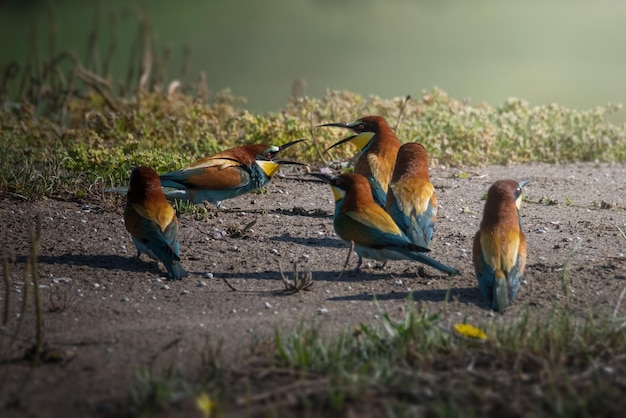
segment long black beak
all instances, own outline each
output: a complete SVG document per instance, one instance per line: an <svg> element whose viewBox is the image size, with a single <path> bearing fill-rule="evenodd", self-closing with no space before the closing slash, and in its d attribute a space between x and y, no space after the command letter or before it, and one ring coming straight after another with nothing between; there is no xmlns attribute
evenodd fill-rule
<svg viewBox="0 0 626 418"><path fill-rule="evenodd" d="M326 152L333 148L337 146L345 143L350 141L358 135L352 135L343 139L327 148L325 151Z"/></svg>
<svg viewBox="0 0 626 418"><path fill-rule="evenodd" d="M332 180L332 176L327 175L322 173L308 173L308 174L317 178L328 184L330 184Z"/></svg>
<svg viewBox="0 0 626 418"><path fill-rule="evenodd" d="M281 151L298 143L301 142L305 141L307 139L298 139L279 146L279 151Z"/></svg>
<svg viewBox="0 0 626 418"><path fill-rule="evenodd" d="M336 123L330 123L326 124L318 125L318 127L339 127L349 129L353 129L349 124L338 122L334 122ZM357 136L359 136L355 134L347 137L327 148L324 152L328 152L331 149L335 147L351 140Z"/></svg>
<svg viewBox="0 0 626 418"><path fill-rule="evenodd" d="M309 166L309 164L294 161L284 160L273 160L276 164L283 165L292 165Z"/></svg>
<svg viewBox="0 0 626 418"><path fill-rule="evenodd" d="M349 124L338 122L334 122L336 123L331 123L318 125L318 127L339 127L344 128L351 129L351 127L347 125Z"/></svg>

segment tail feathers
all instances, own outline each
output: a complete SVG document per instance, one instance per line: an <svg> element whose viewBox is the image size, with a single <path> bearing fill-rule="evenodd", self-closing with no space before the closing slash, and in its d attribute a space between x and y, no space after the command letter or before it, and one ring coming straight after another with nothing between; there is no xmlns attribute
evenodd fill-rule
<svg viewBox="0 0 626 418"><path fill-rule="evenodd" d="M184 269L179 261L173 260L171 263L164 263L165 266L168 272L169 277L173 280L178 280L184 277L188 277L189 276L188 272Z"/></svg>
<svg viewBox="0 0 626 418"><path fill-rule="evenodd" d="M172 247L168 245L165 251L161 251L157 252L157 255L167 269L169 277L173 280L178 280L184 277L188 277L188 273L185 271L180 262L180 258Z"/></svg>
<svg viewBox="0 0 626 418"><path fill-rule="evenodd" d="M449 275L457 275L461 272L455 268L446 265L422 253L416 252L411 252L407 251L405 253L409 258L419 262L425 264L438 270Z"/></svg>
<svg viewBox="0 0 626 418"><path fill-rule="evenodd" d="M496 273L496 277L493 291L493 295L492 308L496 311L502 312L510 305L511 299L509 296L509 287L506 278L500 270Z"/></svg>
<svg viewBox="0 0 626 418"><path fill-rule="evenodd" d="M192 201L187 190L181 189L171 188L168 186L167 188L163 188L163 192L167 200L172 201L176 200L187 201Z"/></svg>
<svg viewBox="0 0 626 418"><path fill-rule="evenodd" d="M406 234L410 241L415 245L423 247L428 249L429 241L425 236L423 231L419 227L418 225L413 224L410 228L406 230Z"/></svg>
<svg viewBox="0 0 626 418"><path fill-rule="evenodd" d="M421 253L428 252L432 251L425 245L421 245L413 243L409 244L407 244L407 248L412 252Z"/></svg>
<svg viewBox="0 0 626 418"><path fill-rule="evenodd" d="M165 175L161 175L163 176L160 176L160 182L162 187L164 188L185 189L186 185L171 178L165 177Z"/></svg>
<svg viewBox="0 0 626 418"><path fill-rule="evenodd" d="M165 266L168 272L169 277L174 280L177 280L188 276L188 273L185 271L180 262L180 258L175 249L164 242L157 245L151 245L150 249Z"/></svg>

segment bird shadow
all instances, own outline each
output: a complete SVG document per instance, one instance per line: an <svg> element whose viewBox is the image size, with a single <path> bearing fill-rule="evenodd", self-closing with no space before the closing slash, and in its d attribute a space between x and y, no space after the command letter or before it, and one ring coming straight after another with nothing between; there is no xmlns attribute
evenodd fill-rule
<svg viewBox="0 0 626 418"><path fill-rule="evenodd" d="M390 279L390 274L382 270L379 272L372 272L361 270L359 274L354 274L352 270L348 270L342 273L336 270L310 270L303 266L299 266L298 272L302 274L311 274L313 281L327 282L360 283L368 281L376 281ZM277 270L270 270L251 272L230 271L222 272L214 272L213 277L220 279L245 279L268 280L281 280L281 273L278 268ZM292 273L292 265L288 263L282 266L283 273L287 278L291 279ZM402 277L411 278L415 275L407 271L406 275L400 274L394 274L394 277Z"/></svg>
<svg viewBox="0 0 626 418"><path fill-rule="evenodd" d="M262 208L256 208L242 207L236 206L238 207L233 207L217 209L217 208L214 209L217 214L222 213L235 213L244 212L248 214L276 214L284 216L300 216L312 218L332 218L333 214L321 209L306 209L302 207L295 206L290 209L282 208L274 208L270 209Z"/></svg>
<svg viewBox="0 0 626 418"><path fill-rule="evenodd" d="M290 209L278 208L272 209L268 212L282 215L293 216L301 216L313 218L327 218L329 219L333 217L333 214L326 211L318 208L314 209L307 209L296 206Z"/></svg>
<svg viewBox="0 0 626 418"><path fill-rule="evenodd" d="M473 304L479 307L484 307L483 301L478 293L478 289L474 287L457 287L448 289L431 289L402 292L392 292L380 294L364 293L342 296L331 297L327 300L336 301L371 301L374 299L381 301L396 300L405 300L410 297L413 301L436 302L456 301L469 304Z"/></svg>
<svg viewBox="0 0 626 418"><path fill-rule="evenodd" d="M361 270L358 274L351 270L347 270L342 273L336 270L309 270L304 266L300 266L297 271L301 274L310 274L314 282L321 282L328 283L337 282L350 284L386 280L390 279L391 275L384 270L371 271L370 269L366 270ZM277 270L268 270L252 272L228 271L214 272L213 277L219 279L248 279L276 281L281 279L281 273L279 269ZM394 273L393 278L400 278L411 279L415 277L414 273L408 271L404 273ZM286 278L291 279L293 274L291 265L287 264L282 266L283 273ZM205 274L200 272L190 272L190 274L195 274L200 275ZM447 291L443 290L444 294Z"/></svg>
<svg viewBox="0 0 626 418"><path fill-rule="evenodd" d="M114 270L122 270L132 272L143 272L148 271L161 275L165 274L164 270L160 270L158 262L151 260L145 260L132 256L107 255L63 254L56 256L38 256L38 262L42 264L61 265L85 266L97 269ZM15 261L25 263L27 260L27 256L18 256Z"/></svg>
<svg viewBox="0 0 626 418"><path fill-rule="evenodd" d="M344 242L333 237L316 238L308 237L295 237L286 232L281 235L269 238L270 241L284 242L286 243L317 247L336 248L349 248Z"/></svg>

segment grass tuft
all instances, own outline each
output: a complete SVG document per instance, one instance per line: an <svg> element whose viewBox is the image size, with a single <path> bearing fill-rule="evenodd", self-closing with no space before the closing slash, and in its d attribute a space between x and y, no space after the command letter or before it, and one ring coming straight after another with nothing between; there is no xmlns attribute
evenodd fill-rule
<svg viewBox="0 0 626 418"><path fill-rule="evenodd" d="M404 315L397 319L383 312L379 320L329 338L317 324L301 325L294 331L286 334L276 329L272 345L255 343L252 356L240 358L233 367L211 355L212 361L200 380L188 383L189 396L199 393L216 393L216 388L230 388L216 395L224 412L230 414L254 411L260 415L271 413L283 416L320 415L351 411L361 416L397 416L412 415L417 411L428 416L508 416L529 414L540 416L592 416L600 414L620 414L621 376L626 369L626 359L614 354L626 351L626 335L623 331L623 320L590 314L586 316L555 308L545 317L532 319L528 307L516 318L495 317L479 329L481 338L460 337L446 315L432 312L408 299Z"/></svg>
<svg viewBox="0 0 626 418"><path fill-rule="evenodd" d="M282 281L285 287L285 291L289 293L296 293L302 290L310 290L313 285L312 271L300 272L298 269L298 264L295 260L292 265L292 280L288 279L285 275L279 262L279 269Z"/></svg>

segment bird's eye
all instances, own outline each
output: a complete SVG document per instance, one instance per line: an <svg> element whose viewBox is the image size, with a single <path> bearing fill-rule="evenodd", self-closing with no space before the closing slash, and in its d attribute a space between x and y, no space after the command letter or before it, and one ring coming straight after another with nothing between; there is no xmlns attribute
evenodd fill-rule
<svg viewBox="0 0 626 418"><path fill-rule="evenodd" d="M363 130L365 129L365 125L364 124L360 124L358 127L358 130Z"/></svg>

